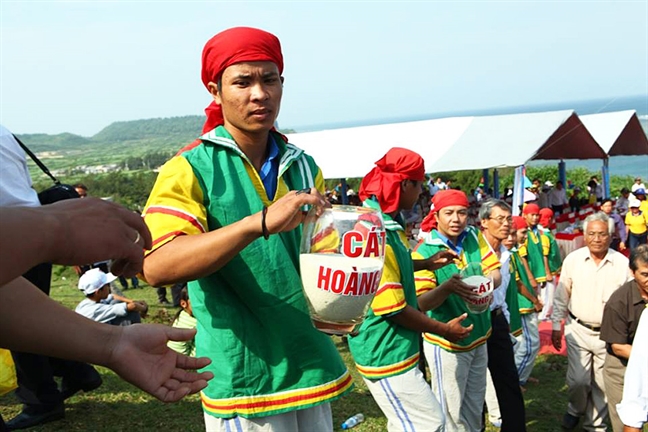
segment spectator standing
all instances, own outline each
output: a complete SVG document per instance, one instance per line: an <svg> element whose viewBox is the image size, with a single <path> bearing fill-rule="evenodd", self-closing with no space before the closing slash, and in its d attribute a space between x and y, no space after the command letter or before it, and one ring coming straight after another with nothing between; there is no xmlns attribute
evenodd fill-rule
<svg viewBox="0 0 648 432"><path fill-rule="evenodd" d="M179 304L180 308L171 327L185 329L195 329L197 326L197 322L193 314L191 304L186 286L184 286L180 289L179 296ZM168 347L179 353L190 356L195 356L196 347L195 346L195 337L190 340L184 341L169 341L167 344Z"/></svg>
<svg viewBox="0 0 648 432"><path fill-rule="evenodd" d="M279 39L266 31L238 26L221 32L208 41L203 51L202 81L213 98L201 138L183 149L161 168L143 214L153 236L153 247L144 260L144 276L151 286L165 286L186 281L199 331L196 336L196 354L209 356L213 362L207 369L216 375L201 394L206 430L256 429L255 424L264 423L267 430L331 431L333 427L330 403L352 389L352 379L330 337L316 330L312 324L302 290L298 267L301 236L302 208L306 206L325 207L323 176L315 161L273 129L279 111L283 88L283 59Z"/></svg>
<svg viewBox="0 0 648 432"><path fill-rule="evenodd" d="M626 214L625 219L626 230L628 245L627 245L630 250L631 251L639 245L647 243L648 235L648 214L640 210L641 202L636 199L631 199L629 202L630 211Z"/></svg>
<svg viewBox="0 0 648 432"><path fill-rule="evenodd" d="M607 354L604 366L604 375L605 389L610 417L614 432L623 432L623 424L618 415L616 406L622 400L624 379L627 363L631 353L639 321L643 311L648 305L648 245L641 245L632 251L630 258L630 268L635 278L623 285L611 295L605 306L600 337L606 344Z"/></svg>
<svg viewBox="0 0 648 432"><path fill-rule="evenodd" d="M552 209L556 215L561 214L568 205L569 207L569 202L567 198L566 193L564 186L561 181L557 181L555 187L549 193L549 202Z"/></svg>
<svg viewBox="0 0 648 432"><path fill-rule="evenodd" d="M642 183L642 179L640 177L636 177L632 186L631 187L631 191L633 194L639 189L641 189L646 190L646 186Z"/></svg>
<svg viewBox="0 0 648 432"><path fill-rule="evenodd" d="M599 339L604 306L612 294L629 279L628 259L619 253L609 248L611 237L607 215L601 212L588 216L584 222L583 229L586 247L577 250L569 254L564 261L561 276L554 300L552 342L555 349L560 350L562 336L561 323L566 317L565 332L568 358L567 381L569 396L569 403L561 425L567 430L574 430L583 416L583 429L594 431L606 431L605 420L608 415L607 404L604 391L603 370L606 354L605 343Z"/></svg>
<svg viewBox="0 0 648 432"><path fill-rule="evenodd" d="M541 188L538 194L538 198L537 203L541 209L544 208L550 208L549 195L550 190L553 185L550 181L547 181Z"/></svg>
<svg viewBox="0 0 648 432"><path fill-rule="evenodd" d="M619 215L623 218L627 214L629 210L629 206L630 190L625 187L621 189L621 197L618 198L616 202L616 210Z"/></svg>
<svg viewBox="0 0 648 432"><path fill-rule="evenodd" d="M612 241L610 247L615 250L620 251L624 250L626 248L627 236L626 227L622 217L619 214L613 213L613 203L611 199L607 198L602 201L601 207L601 211L608 215L612 234Z"/></svg>

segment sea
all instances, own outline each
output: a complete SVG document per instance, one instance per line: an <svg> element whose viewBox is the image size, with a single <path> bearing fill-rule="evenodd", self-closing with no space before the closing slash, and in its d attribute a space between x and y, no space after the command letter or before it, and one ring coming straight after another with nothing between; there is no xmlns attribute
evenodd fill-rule
<svg viewBox="0 0 648 432"><path fill-rule="evenodd" d="M329 124L310 125L296 128L301 132L341 128L424 120L431 119L460 116L477 116L540 112L571 109L580 115L592 114L628 110L635 110L644 130L648 133L648 95L638 95L600 99L509 107L488 109L430 113L426 115L403 117L394 117L352 122L344 122ZM610 175L640 177L648 181L648 155L641 156L615 156L610 158L609 163ZM571 161L566 161L567 170L576 166L585 168L591 171L600 171L603 162L599 160L585 160ZM532 161L527 165L534 166L552 164L556 162Z"/></svg>

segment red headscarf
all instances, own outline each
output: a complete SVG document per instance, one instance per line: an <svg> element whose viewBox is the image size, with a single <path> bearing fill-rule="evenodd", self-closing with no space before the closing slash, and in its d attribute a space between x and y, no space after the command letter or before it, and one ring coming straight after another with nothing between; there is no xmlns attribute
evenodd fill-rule
<svg viewBox="0 0 648 432"><path fill-rule="evenodd" d="M524 215L529 214L538 214L540 213L540 209L538 205L533 203L529 204L526 204L523 209L523 213Z"/></svg>
<svg viewBox="0 0 648 432"><path fill-rule="evenodd" d="M260 61L269 61L276 64L281 75L283 71L283 58L280 43L277 37L260 29L245 27L238 27L229 29L217 34L207 42L203 50L202 59L202 80L205 86L210 82L217 83L225 69L231 65L243 62ZM207 120L203 128L203 134L224 123L221 107L213 102L205 109Z"/></svg>
<svg viewBox="0 0 648 432"><path fill-rule="evenodd" d="M551 209L547 208L543 208L539 210L540 217L539 224L544 227L547 228L549 227L551 219L554 215L553 211Z"/></svg>
<svg viewBox="0 0 648 432"><path fill-rule="evenodd" d="M521 216L513 216L513 227L517 230L527 228L527 223L525 219Z"/></svg>
<svg viewBox="0 0 648 432"><path fill-rule="evenodd" d="M389 214L398 210L401 189L400 188L401 182L406 179L418 181L425 181L425 176L424 161L420 155L412 151L402 148L395 147L389 150L380 160L376 162L376 166L364 177L360 185L359 194L360 199L364 201L373 195L377 198L383 213Z"/></svg>
<svg viewBox="0 0 648 432"><path fill-rule="evenodd" d="M430 211L421 224L421 231L426 232L430 232L437 227L436 212L437 212L446 207L453 206L463 206L467 208L470 206L466 195L464 192L457 190L440 190L432 198L432 203Z"/></svg>

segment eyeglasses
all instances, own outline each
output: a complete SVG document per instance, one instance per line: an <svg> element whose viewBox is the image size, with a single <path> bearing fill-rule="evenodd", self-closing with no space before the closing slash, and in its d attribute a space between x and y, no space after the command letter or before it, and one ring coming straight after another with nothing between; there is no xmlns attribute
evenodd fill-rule
<svg viewBox="0 0 648 432"><path fill-rule="evenodd" d="M586 233L587 237L591 239L597 239L595 238L605 239L609 237L611 235L607 232L590 232Z"/></svg>
<svg viewBox="0 0 648 432"><path fill-rule="evenodd" d="M513 220L512 216L504 217L506 216L499 216L495 218L488 218L488 219L496 221L499 225L503 225L505 221L506 222L509 222L507 223L512 224Z"/></svg>

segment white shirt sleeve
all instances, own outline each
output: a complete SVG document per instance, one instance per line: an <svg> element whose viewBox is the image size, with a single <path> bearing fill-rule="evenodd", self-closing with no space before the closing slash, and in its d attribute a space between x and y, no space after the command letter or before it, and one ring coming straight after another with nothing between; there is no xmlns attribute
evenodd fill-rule
<svg viewBox="0 0 648 432"><path fill-rule="evenodd" d="M127 303L119 303L109 304L100 302L98 303L88 299L86 299L79 304L75 310L78 313L92 320L103 323L108 323L118 317L122 317L127 315Z"/></svg>
<svg viewBox="0 0 648 432"><path fill-rule="evenodd" d="M27 206L31 207L40 206L40 204L37 193L32 187L32 182L26 162L26 155L23 149L19 145L9 130L0 125L0 206Z"/></svg>
<svg viewBox="0 0 648 432"><path fill-rule="evenodd" d="M563 264L558 286L556 287L553 304L553 310L551 315L552 325L552 330L561 330L561 321L566 318L571 294L571 285L572 283L570 271L570 260L568 255Z"/></svg>

